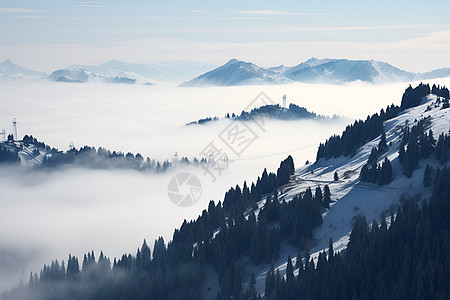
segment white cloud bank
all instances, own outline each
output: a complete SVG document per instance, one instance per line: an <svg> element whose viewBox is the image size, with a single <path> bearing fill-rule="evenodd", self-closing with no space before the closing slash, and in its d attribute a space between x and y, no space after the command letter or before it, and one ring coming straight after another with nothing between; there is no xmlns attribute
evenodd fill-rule
<svg viewBox="0 0 450 300"><path fill-rule="evenodd" d="M52 259L66 260L69 253L79 256L92 249L98 254L101 249L111 258L126 252L134 253L145 237L151 245L160 234L169 240L174 229L180 226L183 220L195 218L207 205L210 199L222 200L226 189L247 180L255 180L265 166L270 171L275 171L280 161L286 157L286 150L295 149L292 154L297 165L301 165L307 160L314 160L318 143L335 133L341 133L347 122L300 121L270 123L256 141L214 182L199 169L190 168L202 182L203 190L201 199L191 208L178 208L168 198L166 189L170 178L178 172L186 170L172 169L163 175L145 174L132 171L102 171L75 169L44 174L0 168L0 247L0 265L5 266L0 273L0 290L17 283L20 277L26 281L30 271L38 271L44 263L49 264ZM357 83L343 86L329 86L301 84L220 88L180 88L157 86L90 84L76 84L20 81L16 82L0 82L0 98L3 108L0 112L0 127L9 131L12 118L17 117L19 134L31 134L53 146L65 149L72 140L78 148L83 145L103 146L115 150L138 152L161 159L170 158L176 150L180 156L197 156L210 141L218 141L217 137L227 124L224 120L208 126L183 127L183 123L209 116L222 116L227 112L240 113L262 90L278 104L285 93L289 101L321 114L340 114L361 119L393 102L399 104L405 84L377 86ZM449 85L449 80L437 80L436 83ZM7 257L8 264L2 262L1 257ZM225 150L226 145L218 144Z"/></svg>

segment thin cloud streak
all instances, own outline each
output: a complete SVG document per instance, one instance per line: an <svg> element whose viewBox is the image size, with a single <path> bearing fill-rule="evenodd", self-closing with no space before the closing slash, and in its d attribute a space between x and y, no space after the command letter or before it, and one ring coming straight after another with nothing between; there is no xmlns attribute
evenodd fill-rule
<svg viewBox="0 0 450 300"><path fill-rule="evenodd" d="M42 10L32 9L24 8L0 8L0 13L38 13L45 12Z"/></svg>
<svg viewBox="0 0 450 300"><path fill-rule="evenodd" d="M203 10L188 10L185 12L192 13L204 14L209 13L214 13L213 11Z"/></svg>
<svg viewBox="0 0 450 300"><path fill-rule="evenodd" d="M369 26L299 26L284 27L248 28L224 29L205 29L201 30L195 29L168 29L164 30L158 29L154 29L155 32L182 33L281 33L304 32L314 31L317 32L327 32L334 31L332 32L347 31L381 30L404 29L408 29L428 27L439 26L443 26L438 24L410 24L408 25L391 25Z"/></svg>
<svg viewBox="0 0 450 300"><path fill-rule="evenodd" d="M235 12L239 14L254 15L330 15L330 13L318 12L291 12L275 10L241 10Z"/></svg>
<svg viewBox="0 0 450 300"><path fill-rule="evenodd" d="M87 7L102 8L107 8L111 6L109 6L97 4L77 4L74 6L81 7Z"/></svg>

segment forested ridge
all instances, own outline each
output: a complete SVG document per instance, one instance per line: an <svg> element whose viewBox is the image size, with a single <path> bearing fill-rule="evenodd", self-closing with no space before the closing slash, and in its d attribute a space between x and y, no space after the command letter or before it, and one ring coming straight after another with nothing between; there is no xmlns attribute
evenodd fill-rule
<svg viewBox="0 0 450 300"><path fill-rule="evenodd" d="M365 121L361 120L357 120L352 124L347 126L341 135L334 135L319 145L316 157L317 161L322 158L326 159L335 158L342 156L352 156L356 154L356 150L365 143L379 136L383 133L383 122L397 116L406 109L419 105L423 98L431 93L443 98L443 102L442 109L448 108L449 95L449 91L446 87L442 87L434 85L430 88L428 84L420 84L413 89L410 85L404 92L400 106L391 105L386 107L386 109L381 109L379 114L377 113L367 117Z"/></svg>
<svg viewBox="0 0 450 300"><path fill-rule="evenodd" d="M445 167L436 171L431 198L419 204L418 199L406 199L396 214L391 216L389 227L384 217L379 225L375 220L369 224L364 216L359 216L355 221L347 249L340 253L335 253L331 241L329 249L320 254L316 263L307 256L302 263L297 263L296 268L288 264L286 278L282 278L279 273L271 269L266 280L266 294L269 299L365 299L437 299L442 300L450 298L450 169ZM294 276L294 269L298 269L298 275Z"/></svg>

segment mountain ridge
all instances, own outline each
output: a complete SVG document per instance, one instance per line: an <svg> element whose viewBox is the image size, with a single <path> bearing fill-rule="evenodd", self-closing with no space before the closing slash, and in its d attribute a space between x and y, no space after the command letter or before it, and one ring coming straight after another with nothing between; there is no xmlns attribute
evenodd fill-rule
<svg viewBox="0 0 450 300"><path fill-rule="evenodd" d="M292 67L288 67L283 65L267 68L260 67L250 62L241 61L234 58L221 66L183 83L179 86L228 86L262 84L281 84L293 82L337 84L344 84L350 82L360 81L375 84L382 84L396 82L404 82L438 78L450 76L450 68L442 68L423 73L415 73L406 71L398 68L386 62L370 60L328 59L330 58L319 59L313 57ZM247 69L244 74L236 72L236 68Z"/></svg>
<svg viewBox="0 0 450 300"><path fill-rule="evenodd" d="M240 61L234 58L223 65L217 68L198 76L191 80L180 84L181 87L188 86L209 86L207 85L230 86L252 84L279 83L287 83L291 81L278 73L258 66L250 62Z"/></svg>

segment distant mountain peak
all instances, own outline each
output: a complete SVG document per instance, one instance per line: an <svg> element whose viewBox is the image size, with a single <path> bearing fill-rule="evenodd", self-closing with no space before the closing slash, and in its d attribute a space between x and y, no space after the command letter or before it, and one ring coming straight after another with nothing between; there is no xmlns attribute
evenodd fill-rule
<svg viewBox="0 0 450 300"><path fill-rule="evenodd" d="M0 64L0 78L7 79L7 80L24 78L31 79L44 78L48 75L46 73L33 70L24 67L15 63L10 59L7 59L1 63Z"/></svg>
<svg viewBox="0 0 450 300"><path fill-rule="evenodd" d="M244 62L242 61L241 61L235 58L233 58L229 60L226 64L232 64L240 62Z"/></svg>
<svg viewBox="0 0 450 300"><path fill-rule="evenodd" d="M128 78L147 85L150 82L160 81L165 82L179 82L193 77L203 73L214 66L208 64L189 61L170 61L150 63L141 63L125 62L117 60L109 60L98 65L72 65L65 68L66 71L72 71L83 70L88 73L97 75L102 77L113 78L117 77L124 78Z"/></svg>
<svg viewBox="0 0 450 300"><path fill-rule="evenodd" d="M189 81L180 84L180 86L226 86L243 85L266 84L278 84L290 82L290 80L280 75L279 73L269 69L265 69L250 62L241 61L233 58L223 65L217 68L203 74Z"/></svg>
<svg viewBox="0 0 450 300"><path fill-rule="evenodd" d="M320 58L312 57L307 60L297 65L291 67L281 66L273 67L265 69L256 65L251 62L240 61L235 58L230 59L227 63L180 85L181 86L223 86L240 85L263 84L279 84L293 81L310 83L344 84L344 83L357 81L366 82L377 84L397 82L407 82L415 80L429 79L446 77L450 76L450 69L441 69L425 73L414 73L405 71L395 67L388 63L371 59L364 60L358 59L353 60L340 58Z"/></svg>

